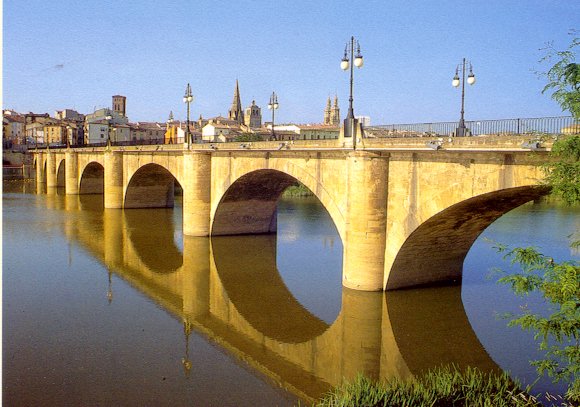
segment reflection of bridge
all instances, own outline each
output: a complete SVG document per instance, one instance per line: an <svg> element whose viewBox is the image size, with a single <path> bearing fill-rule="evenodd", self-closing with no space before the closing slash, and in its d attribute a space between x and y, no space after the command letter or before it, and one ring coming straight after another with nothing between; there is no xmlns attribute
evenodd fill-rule
<svg viewBox="0 0 580 407"><path fill-rule="evenodd" d="M504 213L545 193L546 189L536 185L542 173L537 165L546 159L546 151L530 152L521 148L522 138L467 138L445 141L443 150L431 150L425 147L425 140L365 140L357 151L339 148L335 141L326 145L293 144L291 148L277 149L278 144L253 144L250 149L222 145L215 151L205 144L196 149L121 149L80 149L52 150L36 153L37 180L45 183L50 193L56 186L64 186L68 195L103 193L105 208L173 207L174 185L179 184L183 191L183 233L192 236L208 236L268 233L276 230L276 203L283 189L300 181L314 193L333 219L343 243L343 284L347 287L362 290L394 289L446 281L460 281L464 257L475 239L487 226Z"/></svg>
<svg viewBox="0 0 580 407"><path fill-rule="evenodd" d="M154 218L151 211L121 211L92 208L85 198L48 196L47 203L67 211L65 230L67 237L89 252L112 272L132 285L184 323L187 334L191 328L208 338L236 358L265 374L281 386L290 390L305 399L317 398L331 387L362 373L376 379L411 376L436 365L452 363L462 366L470 365L486 370L497 369L475 336L465 314L460 295L460 287L400 291L387 294L343 289L341 311L333 323L328 325L302 307L288 290L276 270L276 236L217 237L211 239L185 236L183 240L183 256L174 241L171 211L156 211ZM115 302L115 292L110 296Z"/></svg>

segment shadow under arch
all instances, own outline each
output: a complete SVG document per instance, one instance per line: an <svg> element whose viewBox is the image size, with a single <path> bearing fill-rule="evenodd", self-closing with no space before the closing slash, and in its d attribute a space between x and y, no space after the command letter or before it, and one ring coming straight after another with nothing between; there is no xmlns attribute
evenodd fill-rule
<svg viewBox="0 0 580 407"><path fill-rule="evenodd" d="M461 281L464 259L475 240L488 226L505 213L525 203L545 195L550 191L549 187L536 185L505 189L477 196L458 203L438 213L419 226L406 240L397 254L386 283L386 290L390 290L427 285L446 283L457 283Z"/></svg>
<svg viewBox="0 0 580 407"><path fill-rule="evenodd" d="M276 235L254 235L252 236L219 236L211 238L212 253L219 277L230 300L244 319L258 331L268 337L283 343L299 343L308 341L319 336L327 330L329 325L311 313L299 303L285 284L276 267Z"/></svg>
<svg viewBox="0 0 580 407"><path fill-rule="evenodd" d="M90 162L84 169L81 175L79 187L79 194L104 194L104 167L100 163L96 162Z"/></svg>
<svg viewBox="0 0 580 407"><path fill-rule="evenodd" d="M159 164L150 163L141 167L134 173L129 182L126 189L124 201L124 209L137 208L169 208L174 206L174 198L175 184L180 186L177 180L171 172Z"/></svg>
<svg viewBox="0 0 580 407"><path fill-rule="evenodd" d="M65 161L64 159L60 161L57 171L57 176L56 178L57 184L56 186L60 188L66 186L66 159Z"/></svg>
<svg viewBox="0 0 580 407"><path fill-rule="evenodd" d="M298 180L291 176L280 171L269 170L257 170L244 175L238 179L230 186L221 199L217 207L213 220L211 232L211 236L226 235L260 234L271 233L277 230L276 213L277 202L280 196L287 187L299 184Z"/></svg>
<svg viewBox="0 0 580 407"><path fill-rule="evenodd" d="M461 286L441 286L392 291L385 293L385 301L387 313L387 318L390 323L394 340L403 361L411 374L417 375L435 367L449 365L454 365L461 369L475 367L486 372L501 372L501 368L494 362L478 339L466 315L461 296Z"/></svg>
<svg viewBox="0 0 580 407"><path fill-rule="evenodd" d="M177 246L174 239L174 228L173 211L170 209L144 209L142 210L123 211L124 227L130 242L137 255L145 266L152 271L156 273L166 274L178 271L183 264L183 254Z"/></svg>

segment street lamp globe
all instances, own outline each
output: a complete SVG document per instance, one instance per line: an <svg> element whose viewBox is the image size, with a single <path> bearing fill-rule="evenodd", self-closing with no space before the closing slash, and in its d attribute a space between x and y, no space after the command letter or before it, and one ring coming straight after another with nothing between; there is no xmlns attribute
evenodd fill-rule
<svg viewBox="0 0 580 407"><path fill-rule="evenodd" d="M460 80L458 76L458 75L457 71L454 77L453 76L452 85L454 87L458 87L460 84Z"/></svg>
<svg viewBox="0 0 580 407"><path fill-rule="evenodd" d="M349 61L346 57L342 59L340 65L341 69L345 71L348 70L349 66Z"/></svg>
<svg viewBox="0 0 580 407"><path fill-rule="evenodd" d="M473 85L474 84L476 80L474 75L471 71L470 74L468 76L467 82L469 85Z"/></svg>
<svg viewBox="0 0 580 407"><path fill-rule="evenodd" d="M360 52L360 46L357 40L357 52L354 60L354 64L357 68L361 68L363 65L363 58Z"/></svg>

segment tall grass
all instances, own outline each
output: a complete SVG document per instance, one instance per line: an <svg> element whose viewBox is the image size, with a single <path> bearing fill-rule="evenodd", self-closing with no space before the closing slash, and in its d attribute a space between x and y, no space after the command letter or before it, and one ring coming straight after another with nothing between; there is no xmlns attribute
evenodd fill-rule
<svg viewBox="0 0 580 407"><path fill-rule="evenodd" d="M424 375L410 380L393 379L385 383L376 383L362 376L357 377L353 383L346 383L334 389L324 398L314 405L318 407L361 407L389 406L398 407L425 406L437 407L448 406L490 407L519 406L539 406L543 405L536 398L521 390L517 382L513 381L507 373L486 373L474 368L460 370L453 366L448 366L431 370ZM554 402L559 406L573 406L549 395L553 400L546 398L547 402Z"/></svg>

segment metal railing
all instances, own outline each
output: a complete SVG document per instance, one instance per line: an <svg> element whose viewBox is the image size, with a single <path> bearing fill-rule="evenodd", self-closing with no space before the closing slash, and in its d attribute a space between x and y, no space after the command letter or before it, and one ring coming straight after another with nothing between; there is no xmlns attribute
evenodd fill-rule
<svg viewBox="0 0 580 407"><path fill-rule="evenodd" d="M556 117L526 118L491 120L487 120L465 121L465 125L469 130L472 136L489 135L510 135L533 134L537 133L560 134L580 133L580 123L570 116L560 116ZM458 126L458 122L437 122L435 123L393 124L385 125L369 126L364 128L367 135L378 137L410 137L433 136L446 136L453 135Z"/></svg>

